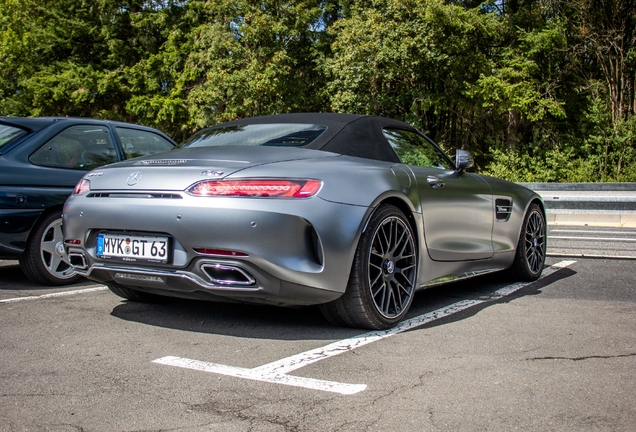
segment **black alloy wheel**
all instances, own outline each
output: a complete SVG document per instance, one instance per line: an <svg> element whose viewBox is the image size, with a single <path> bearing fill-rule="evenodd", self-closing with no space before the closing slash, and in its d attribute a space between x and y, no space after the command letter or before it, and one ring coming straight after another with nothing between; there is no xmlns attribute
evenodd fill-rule
<svg viewBox="0 0 636 432"><path fill-rule="evenodd" d="M407 222L398 216L390 216L383 220L374 233L369 256L367 275L368 283L375 308L384 318L391 319L401 316L406 309L410 306L415 286L415 245Z"/></svg>
<svg viewBox="0 0 636 432"><path fill-rule="evenodd" d="M371 218L357 248L347 289L341 298L320 307L323 315L332 322L340 325L376 329L388 328L403 320L412 302L416 287L418 260L417 248L412 229L402 211L391 205L382 205Z"/></svg>
<svg viewBox="0 0 636 432"><path fill-rule="evenodd" d="M540 273L543 268L545 260L546 247L545 222L542 214L540 214L538 210L533 210L527 221L525 233L525 253L526 259L529 269L533 274Z"/></svg>
<svg viewBox="0 0 636 432"><path fill-rule="evenodd" d="M524 281L533 281L539 278L542 272L545 262L547 246L546 223L544 214L540 207L536 204L531 204L525 215L513 265L508 271L515 280Z"/></svg>

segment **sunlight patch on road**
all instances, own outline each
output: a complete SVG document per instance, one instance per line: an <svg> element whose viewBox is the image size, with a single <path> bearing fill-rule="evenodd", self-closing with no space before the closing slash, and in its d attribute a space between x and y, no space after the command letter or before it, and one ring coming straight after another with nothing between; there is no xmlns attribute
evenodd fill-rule
<svg viewBox="0 0 636 432"><path fill-rule="evenodd" d="M155 363L234 377L337 393L347 395L356 394L366 389L367 384L352 384L288 375L289 373L308 365L343 353L350 352L360 347L415 328L459 312L480 304L497 301L535 282L520 282L509 285L498 290L487 296L483 296L478 299L463 300L437 310L408 319L389 329L369 332L332 343L328 345L301 353L264 365L249 369L172 356L163 357L152 361ZM575 263L577 261L562 261L544 269L540 280Z"/></svg>

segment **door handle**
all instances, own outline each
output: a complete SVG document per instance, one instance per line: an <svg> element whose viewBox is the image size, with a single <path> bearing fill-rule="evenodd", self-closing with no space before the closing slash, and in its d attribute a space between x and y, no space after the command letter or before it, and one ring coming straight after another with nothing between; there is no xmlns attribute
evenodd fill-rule
<svg viewBox="0 0 636 432"><path fill-rule="evenodd" d="M438 177L432 176L428 176L427 179L428 184L433 188L438 189L443 188L445 185L444 181L439 179Z"/></svg>

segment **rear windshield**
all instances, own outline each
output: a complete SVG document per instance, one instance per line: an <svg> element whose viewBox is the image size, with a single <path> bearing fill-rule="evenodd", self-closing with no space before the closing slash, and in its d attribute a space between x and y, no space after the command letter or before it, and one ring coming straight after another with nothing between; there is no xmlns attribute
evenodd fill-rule
<svg viewBox="0 0 636 432"><path fill-rule="evenodd" d="M4 146L19 138L28 133L25 130L11 126L5 125L0 124L0 150Z"/></svg>
<svg viewBox="0 0 636 432"><path fill-rule="evenodd" d="M257 124L253 125L244 125L212 129L205 129L196 133L190 138L178 146L179 148L194 147L223 146L270 146L299 147L308 145L327 129L325 125L305 124Z"/></svg>

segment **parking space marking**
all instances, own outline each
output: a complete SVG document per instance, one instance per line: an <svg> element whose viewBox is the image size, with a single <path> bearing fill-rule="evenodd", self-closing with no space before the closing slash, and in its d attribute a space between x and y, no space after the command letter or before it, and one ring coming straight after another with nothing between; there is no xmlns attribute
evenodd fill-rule
<svg viewBox="0 0 636 432"><path fill-rule="evenodd" d="M276 373L272 374L262 373L257 370L211 363L202 361L170 356L167 356L153 361L155 363L213 373L258 381L280 384L311 389L338 393L347 395L357 393L368 387L364 384L349 384L323 380L287 375L283 373Z"/></svg>
<svg viewBox="0 0 636 432"><path fill-rule="evenodd" d="M386 330L373 331L332 343L328 345L301 353L270 363L250 369L224 365L178 357L168 356L157 359L152 362L155 363L259 381L286 385L331 392L347 395L358 393L366 389L367 384L351 384L287 375L291 372L313 363L347 352L379 340L419 327L423 325L480 304L496 301L517 291L535 282L518 282L500 289L487 296L483 296L478 299L460 301L443 308L406 320L396 326ZM577 261L562 261L544 269L541 279L573 264Z"/></svg>
<svg viewBox="0 0 636 432"><path fill-rule="evenodd" d="M636 242L636 238L627 238L619 237L613 238L591 237L566 236L565 236L550 236L549 239L551 240L555 239L570 240L578 240L593 241L616 242Z"/></svg>
<svg viewBox="0 0 636 432"><path fill-rule="evenodd" d="M67 291L60 292L35 296L20 297L16 298L6 299L0 300L0 303L10 303L17 302L34 300L65 296L77 294L81 294L86 293L105 290L109 289L105 286L100 285L92 288L88 288L79 290Z"/></svg>
<svg viewBox="0 0 636 432"><path fill-rule="evenodd" d="M589 234L598 234L619 235L630 235L634 234L634 231L613 231L593 230L559 229L551 229L549 233L553 233L557 232L562 233L568 232L566 233Z"/></svg>

